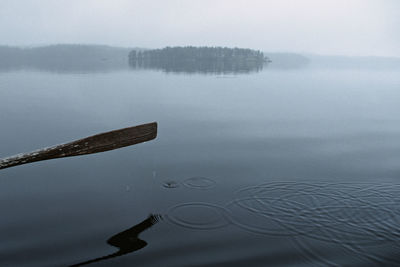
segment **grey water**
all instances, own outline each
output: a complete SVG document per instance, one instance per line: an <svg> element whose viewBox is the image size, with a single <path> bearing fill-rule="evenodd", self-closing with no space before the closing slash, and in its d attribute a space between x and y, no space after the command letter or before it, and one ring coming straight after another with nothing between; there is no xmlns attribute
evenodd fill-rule
<svg viewBox="0 0 400 267"><path fill-rule="evenodd" d="M400 76L397 69L265 68L261 71L240 74L165 72L159 70L119 68L114 71L77 71L9 70L0 73L0 158L73 140L106 131L154 121L158 122L158 137L153 141L99 154L32 163L0 171L0 266L179 266L246 266L400 265Z"/></svg>

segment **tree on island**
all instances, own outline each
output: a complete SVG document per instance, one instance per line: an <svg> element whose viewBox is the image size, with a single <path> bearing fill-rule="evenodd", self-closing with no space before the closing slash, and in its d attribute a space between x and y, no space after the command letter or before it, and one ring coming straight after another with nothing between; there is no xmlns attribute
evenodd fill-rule
<svg viewBox="0 0 400 267"><path fill-rule="evenodd" d="M129 62L132 67L145 68L151 68L162 69L166 71L189 72L206 72L215 73L238 72L248 72L254 70L256 71L262 69L262 67L268 60L261 51L241 48L213 47L199 47L187 46L185 47L166 47L162 49L147 50L141 51L134 50L129 53Z"/></svg>

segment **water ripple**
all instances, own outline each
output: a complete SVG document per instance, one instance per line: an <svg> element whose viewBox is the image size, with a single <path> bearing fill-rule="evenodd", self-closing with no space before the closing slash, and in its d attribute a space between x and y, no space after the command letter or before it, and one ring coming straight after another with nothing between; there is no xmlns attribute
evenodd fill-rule
<svg viewBox="0 0 400 267"><path fill-rule="evenodd" d="M175 181L166 181L164 182L163 182L162 186L165 188L169 188L169 189L173 188L177 188L179 187L179 183Z"/></svg>
<svg viewBox="0 0 400 267"><path fill-rule="evenodd" d="M209 178L203 177L192 177L187 179L182 183L187 187L197 189L209 189L215 186L216 184L217 183L213 180Z"/></svg>
<svg viewBox="0 0 400 267"><path fill-rule="evenodd" d="M400 233L399 229L400 221L400 189L398 185L336 183L317 184L289 182L276 182L243 188L236 193L237 197L226 205L225 210L226 218L233 224L245 230L256 233L274 236L291 237L305 251L309 254L317 249L311 247L319 242L340 247L348 252L355 253L360 257L375 263L400 263L395 258L385 257L385 253L400 251ZM320 255L314 254L315 258L321 258ZM381 249L387 247L391 249Z"/></svg>
<svg viewBox="0 0 400 267"><path fill-rule="evenodd" d="M198 202L194 202L190 203L185 203L173 206L169 209L165 218L170 222L176 225L191 229L205 230L214 229L220 228L225 226L229 223L224 216L224 208L220 206L208 203Z"/></svg>

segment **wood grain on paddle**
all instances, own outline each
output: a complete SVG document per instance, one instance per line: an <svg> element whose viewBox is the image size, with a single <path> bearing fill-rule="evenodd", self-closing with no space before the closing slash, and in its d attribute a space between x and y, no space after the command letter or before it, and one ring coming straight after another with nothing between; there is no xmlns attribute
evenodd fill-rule
<svg viewBox="0 0 400 267"><path fill-rule="evenodd" d="M7 168L28 163L45 160L90 154L107 151L148 141L156 138L157 134L157 122L145 124L98 134L68 143L58 145L34 151L29 153L25 153L2 159L0 159L0 169Z"/></svg>

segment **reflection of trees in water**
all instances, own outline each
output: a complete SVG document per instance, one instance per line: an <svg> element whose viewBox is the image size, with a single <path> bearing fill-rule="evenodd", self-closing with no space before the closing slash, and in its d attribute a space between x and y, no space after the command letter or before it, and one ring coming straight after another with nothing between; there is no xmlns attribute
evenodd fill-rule
<svg viewBox="0 0 400 267"><path fill-rule="evenodd" d="M201 61L192 62L186 61L177 61L173 62L163 61L138 61L135 63L130 63L130 67L134 69L159 69L168 72L197 73L224 74L233 73L242 73L257 72L263 70L263 64L254 63L246 62L229 62Z"/></svg>
<svg viewBox="0 0 400 267"><path fill-rule="evenodd" d="M267 61L262 52L248 49L213 47L166 47L168 48L143 51L138 51L134 50L129 53L129 63L132 69L158 69L168 72L205 73L217 74L234 73L242 73L257 72L262 70L263 66Z"/></svg>

